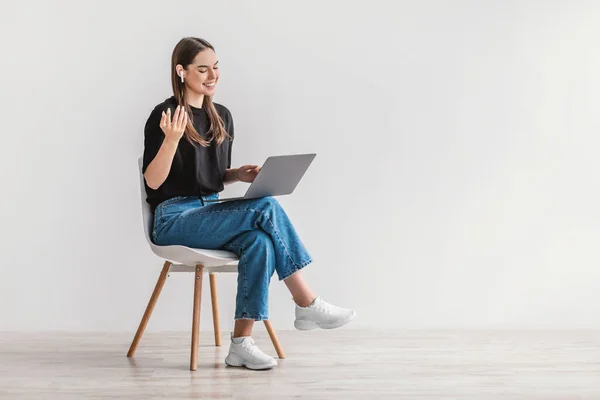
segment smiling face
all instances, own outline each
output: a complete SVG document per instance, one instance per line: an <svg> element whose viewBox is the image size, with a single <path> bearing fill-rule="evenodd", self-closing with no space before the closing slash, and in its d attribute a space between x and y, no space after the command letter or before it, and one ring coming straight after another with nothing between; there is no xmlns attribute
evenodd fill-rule
<svg viewBox="0 0 600 400"><path fill-rule="evenodd" d="M183 72L186 90L190 90L196 94L212 97L215 92L217 82L219 78L218 61L216 54L212 49L207 48L196 55L192 63L187 65L185 69L179 63L176 67L177 72L180 77Z"/></svg>

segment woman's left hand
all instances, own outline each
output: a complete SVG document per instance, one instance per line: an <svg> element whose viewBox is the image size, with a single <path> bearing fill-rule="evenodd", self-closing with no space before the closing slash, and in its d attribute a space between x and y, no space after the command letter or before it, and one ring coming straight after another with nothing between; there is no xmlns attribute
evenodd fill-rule
<svg viewBox="0 0 600 400"><path fill-rule="evenodd" d="M240 181L249 183L253 182L256 177L260 171L260 167L256 165L245 165L240 167L239 167L237 171L237 176Z"/></svg>

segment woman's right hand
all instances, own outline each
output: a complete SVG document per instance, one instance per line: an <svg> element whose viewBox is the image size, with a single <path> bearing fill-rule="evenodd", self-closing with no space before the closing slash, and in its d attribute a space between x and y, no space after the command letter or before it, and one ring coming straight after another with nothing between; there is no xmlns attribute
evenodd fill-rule
<svg viewBox="0 0 600 400"><path fill-rule="evenodd" d="M162 111L162 117L160 122L160 126L165 135L165 140L171 141L177 144L185 131L188 119L187 113L182 106L178 106L174 113L173 119L171 119L171 112L170 107L166 112Z"/></svg>

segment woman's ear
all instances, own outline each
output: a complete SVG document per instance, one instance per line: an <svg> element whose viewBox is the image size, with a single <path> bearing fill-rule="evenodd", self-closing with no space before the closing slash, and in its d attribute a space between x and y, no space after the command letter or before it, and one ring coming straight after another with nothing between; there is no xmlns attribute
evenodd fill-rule
<svg viewBox="0 0 600 400"><path fill-rule="evenodd" d="M177 64L176 67L176 72L179 77L182 78L184 77L184 69L182 65L181 64Z"/></svg>

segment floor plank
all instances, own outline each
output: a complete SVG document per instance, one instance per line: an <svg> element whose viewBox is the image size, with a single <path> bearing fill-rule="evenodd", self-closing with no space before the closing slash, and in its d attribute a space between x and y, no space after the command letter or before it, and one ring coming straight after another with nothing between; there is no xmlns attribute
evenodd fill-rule
<svg viewBox="0 0 600 400"><path fill-rule="evenodd" d="M287 357L275 370L258 372L224 366L223 360L228 350L228 336L223 334L223 347L214 348L212 332L201 332L198 371L189 371L190 334L186 332L145 333L134 359L125 357L133 334L97 333L0 333L0 398L5 399L146 399L160 398L179 399L359 399L363 400L392 399L600 399L600 331L361 331L340 329L332 331L279 331L278 335ZM266 332L262 331L255 334L256 343L268 354L276 355Z"/></svg>

